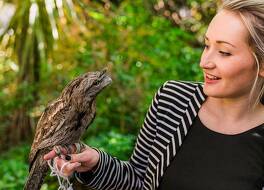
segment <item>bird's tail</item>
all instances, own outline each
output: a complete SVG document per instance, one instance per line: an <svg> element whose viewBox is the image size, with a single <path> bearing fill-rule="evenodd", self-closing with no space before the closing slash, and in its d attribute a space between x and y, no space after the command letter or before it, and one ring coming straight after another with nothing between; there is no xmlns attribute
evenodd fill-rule
<svg viewBox="0 0 264 190"><path fill-rule="evenodd" d="M30 170L29 175L25 184L24 189L25 190L39 190L42 184L48 170L48 165L46 161L43 158L42 154L40 154L35 160Z"/></svg>

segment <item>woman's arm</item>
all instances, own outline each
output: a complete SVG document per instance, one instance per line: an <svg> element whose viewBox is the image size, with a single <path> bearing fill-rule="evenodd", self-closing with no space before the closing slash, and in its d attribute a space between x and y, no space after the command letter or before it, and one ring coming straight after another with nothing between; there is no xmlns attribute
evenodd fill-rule
<svg viewBox="0 0 264 190"><path fill-rule="evenodd" d="M102 190L119 189L137 190L142 189L143 185L144 178L148 164L148 158L150 153L151 147L156 136L157 110L159 98L162 87L160 88L154 97L147 113L142 127L140 130L133 153L129 161L122 161L102 151L95 148L94 149L98 151L99 155L99 160L95 169L94 172L89 171L87 172L79 172L75 173L76 179L81 183L92 188Z"/></svg>

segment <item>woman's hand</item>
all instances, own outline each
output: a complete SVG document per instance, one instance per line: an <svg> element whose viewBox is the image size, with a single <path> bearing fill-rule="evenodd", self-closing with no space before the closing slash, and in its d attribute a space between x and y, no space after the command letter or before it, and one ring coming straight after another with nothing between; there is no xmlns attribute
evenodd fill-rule
<svg viewBox="0 0 264 190"><path fill-rule="evenodd" d="M61 147L60 148L61 152L61 156L57 156L55 149L54 149L45 155L44 156L44 160L48 160L53 159L55 165L56 163L58 168L60 171L62 166L63 167L62 171L63 175L67 176L71 176L75 171L80 172L84 172L96 169L95 167L97 164L99 160L99 153L94 149L87 146L79 153L75 153L77 149L75 145L72 145L67 148ZM70 149L71 151L72 154L68 154Z"/></svg>

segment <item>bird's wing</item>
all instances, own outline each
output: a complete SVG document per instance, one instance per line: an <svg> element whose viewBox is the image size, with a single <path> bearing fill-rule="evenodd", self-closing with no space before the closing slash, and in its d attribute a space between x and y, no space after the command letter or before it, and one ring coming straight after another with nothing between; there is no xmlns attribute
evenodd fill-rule
<svg viewBox="0 0 264 190"><path fill-rule="evenodd" d="M47 107L41 116L39 120L37 125L34 139L32 144L31 151L29 156L29 160L30 162L33 160L36 153L40 144L48 138L50 138L56 130L56 128L58 125L57 123L59 122L59 126L61 126L63 123L64 119L62 118L58 119L58 114L60 114L63 112L60 110L65 109L65 106L63 102L59 99L58 99L47 106Z"/></svg>

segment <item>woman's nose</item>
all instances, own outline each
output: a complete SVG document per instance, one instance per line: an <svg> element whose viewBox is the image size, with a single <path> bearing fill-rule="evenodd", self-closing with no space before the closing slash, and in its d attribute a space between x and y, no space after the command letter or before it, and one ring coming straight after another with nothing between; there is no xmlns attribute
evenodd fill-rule
<svg viewBox="0 0 264 190"><path fill-rule="evenodd" d="M216 66L215 61L215 54L213 49L208 50L206 49L205 49L202 54L201 56L200 63L200 67L204 69L211 69L215 67Z"/></svg>
<svg viewBox="0 0 264 190"><path fill-rule="evenodd" d="M200 63L200 67L204 69L211 69L215 67L215 63L213 61L207 60L201 60Z"/></svg>

